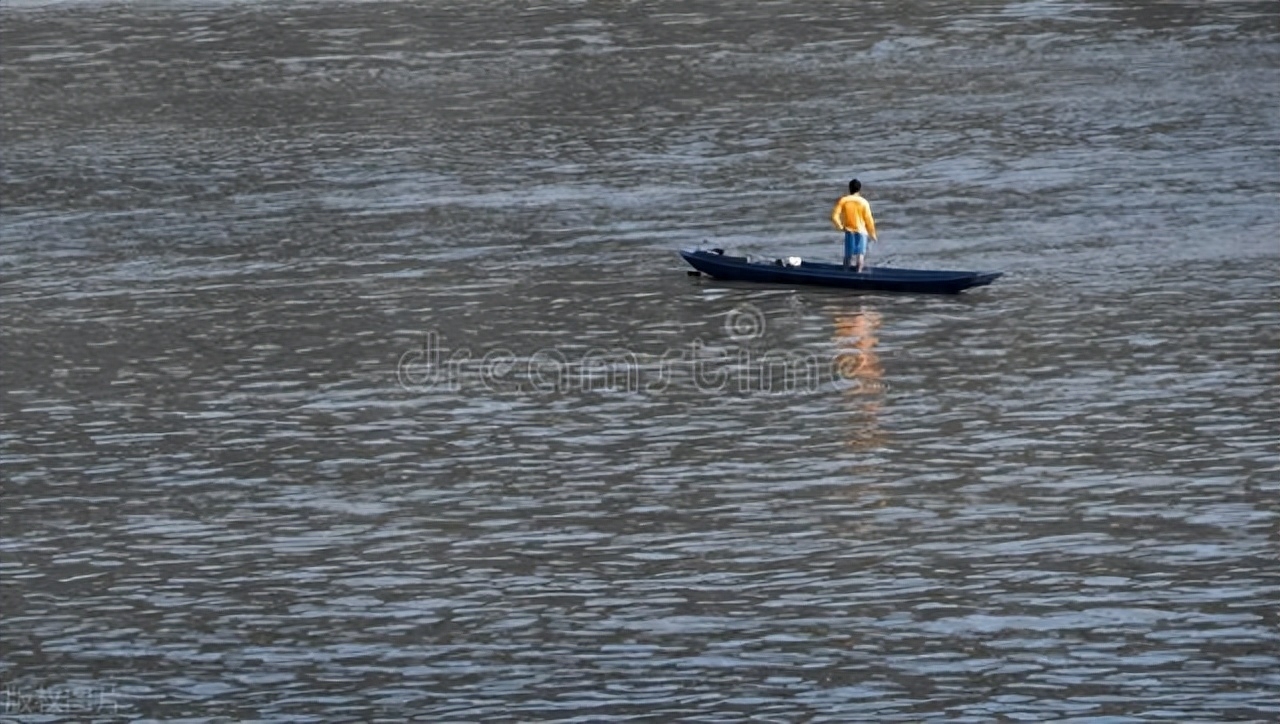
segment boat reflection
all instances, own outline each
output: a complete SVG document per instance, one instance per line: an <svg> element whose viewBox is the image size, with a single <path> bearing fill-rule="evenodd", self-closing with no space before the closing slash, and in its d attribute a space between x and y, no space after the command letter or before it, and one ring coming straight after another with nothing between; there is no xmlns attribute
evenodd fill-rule
<svg viewBox="0 0 1280 724"><path fill-rule="evenodd" d="M852 435L847 446L857 450L869 450L883 446L887 438L879 423L885 389L883 364L877 351L878 333L882 323L881 314L863 305L854 310L833 310L835 354L833 368L838 380L842 385L844 395L854 413Z"/></svg>

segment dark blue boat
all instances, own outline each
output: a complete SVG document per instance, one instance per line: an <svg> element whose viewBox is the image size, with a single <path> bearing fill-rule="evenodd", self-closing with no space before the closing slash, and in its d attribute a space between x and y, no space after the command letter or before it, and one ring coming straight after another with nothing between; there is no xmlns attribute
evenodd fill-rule
<svg viewBox="0 0 1280 724"><path fill-rule="evenodd" d="M789 266L780 261L752 261L745 257L729 256L718 250L680 251L681 256L699 272L721 280L802 285L815 285L854 290L943 294L954 294L970 288L988 285L1001 276L1003 272L920 270L878 267L867 267L861 272L843 269L843 265L804 261L798 266Z"/></svg>

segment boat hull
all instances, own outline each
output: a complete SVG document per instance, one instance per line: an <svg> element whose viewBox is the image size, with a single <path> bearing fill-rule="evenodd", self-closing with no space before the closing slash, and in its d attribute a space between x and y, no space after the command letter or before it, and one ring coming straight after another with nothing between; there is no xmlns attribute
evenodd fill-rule
<svg viewBox="0 0 1280 724"><path fill-rule="evenodd" d="M775 262L750 261L745 257L728 256L716 251L683 251L679 253L689 264L702 273L720 280L796 285L813 285L851 290L940 294L956 294L965 290L990 284L1001 276L1002 272L919 270L882 267L870 267L861 272L847 271L840 265L815 262L802 262L799 267L785 266Z"/></svg>

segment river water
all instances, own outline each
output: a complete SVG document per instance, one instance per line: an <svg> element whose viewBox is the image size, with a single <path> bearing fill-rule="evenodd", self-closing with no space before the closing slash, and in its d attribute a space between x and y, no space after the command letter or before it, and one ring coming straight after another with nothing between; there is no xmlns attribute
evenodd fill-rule
<svg viewBox="0 0 1280 724"><path fill-rule="evenodd" d="M345 721L1276 721L1280 715L1280 15L1274 2L936 0L913 2L600 2L55 3L9 0L1 4L0 447L0 672L4 715L24 720ZM868 294L722 283L687 276L676 248L717 246L755 255L835 259L840 248L826 215L851 175L863 180L881 231L873 262L906 267L1004 270L996 285L952 297Z"/></svg>

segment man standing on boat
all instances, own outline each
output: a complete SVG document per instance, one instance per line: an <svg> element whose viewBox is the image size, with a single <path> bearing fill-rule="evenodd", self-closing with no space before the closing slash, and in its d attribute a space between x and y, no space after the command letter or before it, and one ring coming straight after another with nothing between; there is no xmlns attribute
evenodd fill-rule
<svg viewBox="0 0 1280 724"><path fill-rule="evenodd" d="M840 198L832 211L831 220L836 227L844 232L844 266L847 271L856 256L856 272L864 271L864 261L867 250L868 240L877 241L874 221L868 201L860 195L861 184L856 178L849 182L849 194Z"/></svg>

